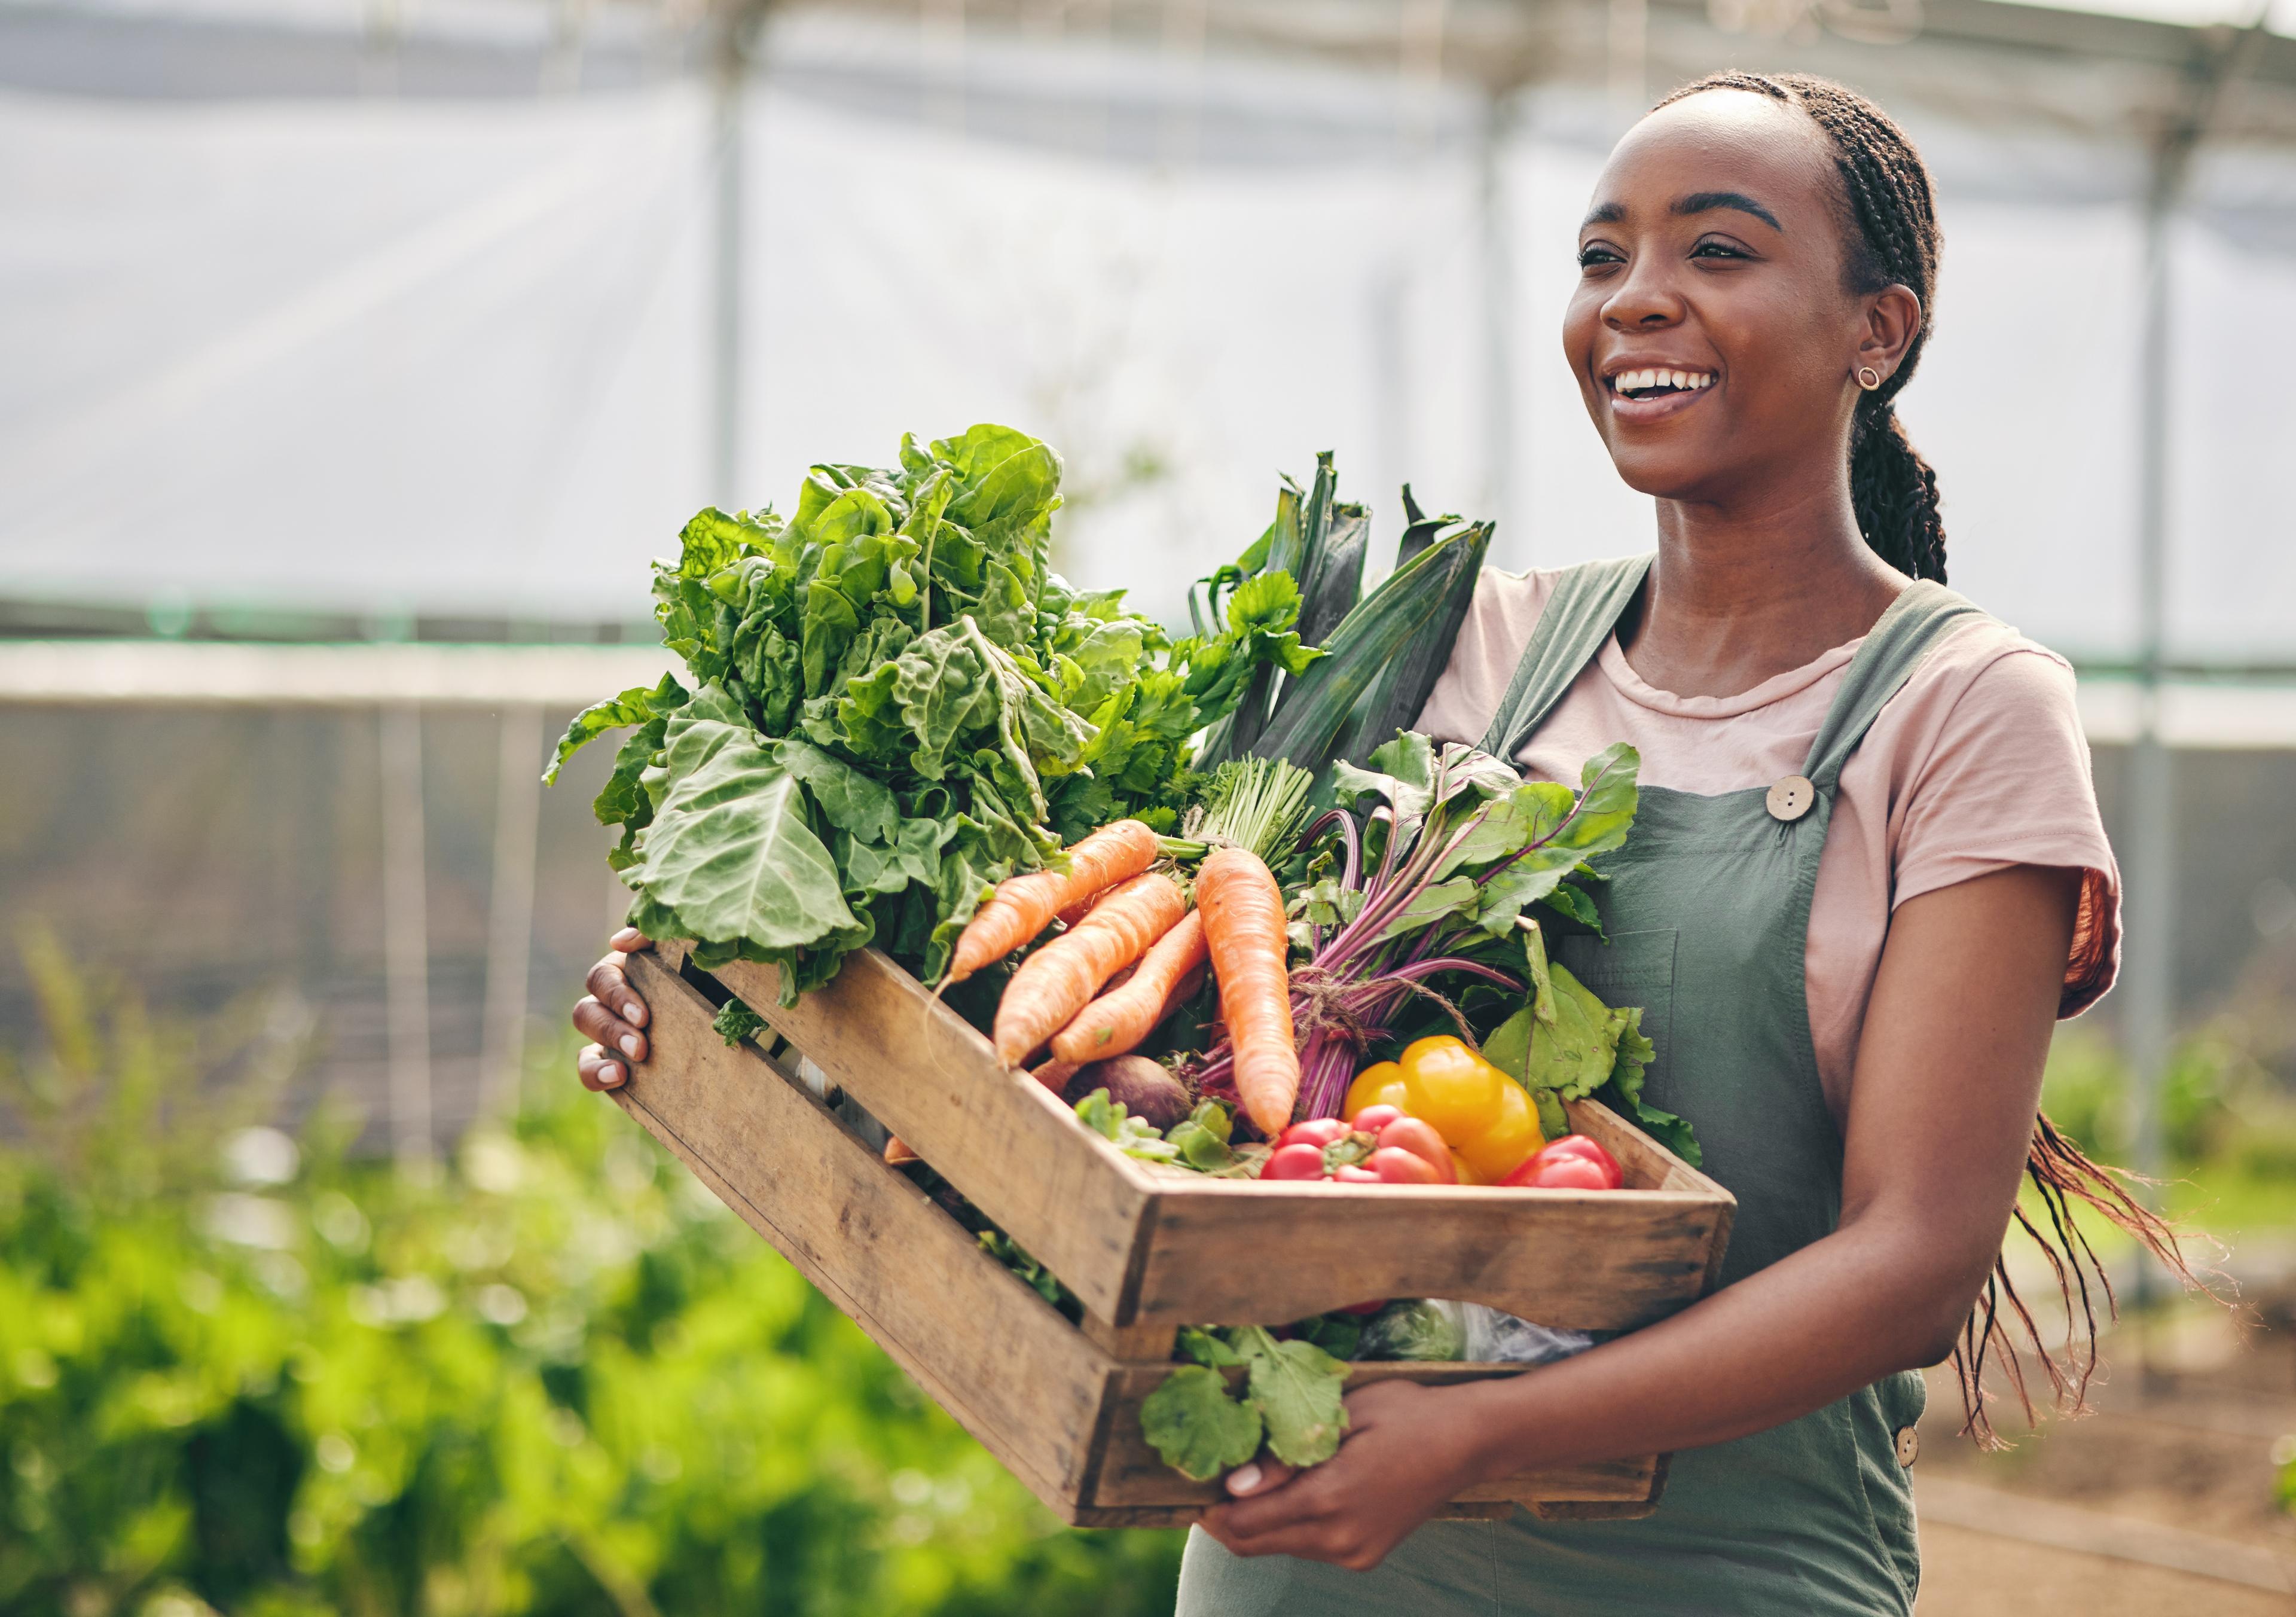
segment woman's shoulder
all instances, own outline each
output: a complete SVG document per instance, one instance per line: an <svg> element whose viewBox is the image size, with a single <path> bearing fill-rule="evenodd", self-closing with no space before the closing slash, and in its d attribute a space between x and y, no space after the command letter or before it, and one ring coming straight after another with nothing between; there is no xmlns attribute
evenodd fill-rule
<svg viewBox="0 0 2296 1617"><path fill-rule="evenodd" d="M2077 681L2072 667L2062 655L1997 619L1980 612L1942 637L1906 684L1903 702L1939 730L1955 732L2005 726L2079 733Z"/></svg>

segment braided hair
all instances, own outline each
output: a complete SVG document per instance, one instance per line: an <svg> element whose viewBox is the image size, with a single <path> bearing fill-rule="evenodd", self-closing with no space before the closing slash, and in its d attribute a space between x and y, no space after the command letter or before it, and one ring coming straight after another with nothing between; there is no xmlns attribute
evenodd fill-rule
<svg viewBox="0 0 2296 1617"><path fill-rule="evenodd" d="M1841 85L1808 75L1728 71L1696 80L1663 99L1660 107L1710 89L1741 90L1764 95L1806 113L1826 135L1841 180L1846 287L1858 296L1903 283L1921 300L1922 322L1895 373L1858 400L1850 439L1849 477L1857 521L1870 547L1901 572L1944 582L1947 569L1935 474L1910 444L1894 413L1893 399L1911 376L1928 339L1941 238L1929 173L1908 138L1880 109ZM2032 1194L2013 1207L2011 1219L2039 1245L2066 1312L2067 1339L2062 1357L2049 1351L2003 1257L1997 1259L1951 1353L1965 1410L1964 1433L1988 1449L2001 1447L1986 1412L1988 1362L1997 1364L2030 1420L2034 1410L2025 1375L2030 1357L2062 1408L2080 1414L2097 1365L2097 1302L2117 1317L2113 1286L2075 1213L2097 1219L2128 1235L2189 1287L2217 1293L2180 1250L2178 1233L2130 1193L2133 1176L2092 1161L2043 1114L2037 1116L2025 1168Z"/></svg>
<svg viewBox="0 0 2296 1617"><path fill-rule="evenodd" d="M1850 437L1849 477L1856 519L1869 546L1891 566L1915 578L1946 581L1945 540L1934 471L1914 448L1894 411L1894 399L1911 378L1930 334L1941 242L1930 174L1912 143L1897 125L1869 101L1837 83L1808 75L1725 71L1696 80L1664 98L1660 107L1709 90L1731 89L1762 94L1806 113L1826 137L1841 179L1846 290L1863 296L1898 283L1911 289L1921 303L1922 321L1895 372L1857 400Z"/></svg>

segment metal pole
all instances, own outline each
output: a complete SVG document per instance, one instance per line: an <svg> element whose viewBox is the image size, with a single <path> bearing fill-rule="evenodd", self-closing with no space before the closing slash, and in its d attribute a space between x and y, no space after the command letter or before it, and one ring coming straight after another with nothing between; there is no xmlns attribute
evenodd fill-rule
<svg viewBox="0 0 2296 1617"><path fill-rule="evenodd" d="M2136 556L2138 725L2130 760L2129 856L2126 871L2123 988L2126 1045L2131 1079L2135 1168L2147 1178L2161 1178L2167 1160L2161 1100L2177 1030L2175 776L2161 719L2166 647L2171 480L2174 225L2194 161L2232 89L2246 72L2263 40L2267 3L2252 25L2225 45L2197 86L2190 111L2155 137L2144 214L2144 237L2139 362L2138 527ZM2159 1293L2159 1276L2148 1256L2138 1252L2134 1301L2140 1317Z"/></svg>
<svg viewBox="0 0 2296 1617"><path fill-rule="evenodd" d="M742 427L743 262L744 253L743 144L746 65L739 19L729 18L724 27L714 77L714 146L715 210L712 320L712 459L710 472L714 500L727 509L739 508L740 450Z"/></svg>
<svg viewBox="0 0 2296 1617"><path fill-rule="evenodd" d="M421 710L410 704L393 704L381 710L379 755L383 852L382 884L389 1069L388 1109L393 1153L404 1170L427 1170L434 1161L428 975L426 878Z"/></svg>
<svg viewBox="0 0 2296 1617"><path fill-rule="evenodd" d="M507 706L500 717L497 798L489 908L489 931L479 1103L480 1115L498 1118L514 1114L518 1104L529 1002L543 726L542 709L531 703Z"/></svg>
<svg viewBox="0 0 2296 1617"><path fill-rule="evenodd" d="M1483 390L1486 506L1502 535L1515 531L1513 501L1513 415L1510 341L1513 283L1504 191L1504 152L1509 119L1505 92L1493 91L1486 99L1479 153L1485 359ZM1508 553L1517 565L1529 565L1529 534L1524 528Z"/></svg>

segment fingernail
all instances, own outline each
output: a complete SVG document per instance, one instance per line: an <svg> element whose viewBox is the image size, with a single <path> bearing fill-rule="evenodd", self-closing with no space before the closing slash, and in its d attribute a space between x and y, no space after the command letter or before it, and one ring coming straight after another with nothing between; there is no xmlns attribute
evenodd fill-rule
<svg viewBox="0 0 2296 1617"><path fill-rule="evenodd" d="M1250 1463L1231 1473L1226 1479L1226 1487L1231 1493L1240 1495L1247 1493L1259 1486L1263 1475L1261 1468L1255 1463Z"/></svg>
<svg viewBox="0 0 2296 1617"><path fill-rule="evenodd" d="M637 1036L633 1032L623 1036L619 1042L619 1047L625 1054L636 1060L638 1054L639 1043Z"/></svg>
<svg viewBox="0 0 2296 1617"><path fill-rule="evenodd" d="M625 1073L622 1068L615 1063L608 1063L602 1066L600 1073L601 1082L608 1088L618 1087L624 1082Z"/></svg>
<svg viewBox="0 0 2296 1617"><path fill-rule="evenodd" d="M626 1004L622 1008L622 1014L627 1021L636 1022L644 1014L644 1006L633 1000Z"/></svg>

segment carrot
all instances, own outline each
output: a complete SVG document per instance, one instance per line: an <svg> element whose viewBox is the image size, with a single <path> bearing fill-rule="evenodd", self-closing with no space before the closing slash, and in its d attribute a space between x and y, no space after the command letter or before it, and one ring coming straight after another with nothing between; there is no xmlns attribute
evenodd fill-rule
<svg viewBox="0 0 2296 1617"><path fill-rule="evenodd" d="M994 1021L994 1043L1007 1065L1017 1064L1082 1010L1115 972L1140 958L1156 940L1178 924L1187 903L1177 882L1160 873L1136 876L1106 898L1071 931L1052 940L1022 963L1004 989Z"/></svg>
<svg viewBox="0 0 2296 1617"><path fill-rule="evenodd" d="M1137 820L1125 818L1096 830L1069 850L1068 871L1039 870L1007 879L980 908L959 937L942 987L951 986L1030 941L1060 912L1146 869L1158 856L1156 833Z"/></svg>
<svg viewBox="0 0 2296 1617"><path fill-rule="evenodd" d="M1273 1138L1291 1122L1301 1078L1289 997L1285 912L1278 883L1262 858L1242 848L1220 847L1207 855L1196 877L1195 893L1231 1042L1234 1085L1249 1117L1264 1136Z"/></svg>
<svg viewBox="0 0 2296 1617"><path fill-rule="evenodd" d="M1201 915L1191 912L1152 945L1128 981L1094 1000L1052 1038L1053 1055L1062 1060L1078 1063L1128 1053L1144 1041L1163 1018L1180 981L1208 956Z"/></svg>

